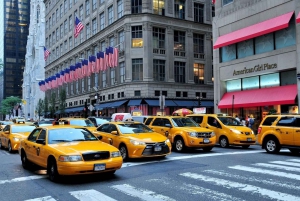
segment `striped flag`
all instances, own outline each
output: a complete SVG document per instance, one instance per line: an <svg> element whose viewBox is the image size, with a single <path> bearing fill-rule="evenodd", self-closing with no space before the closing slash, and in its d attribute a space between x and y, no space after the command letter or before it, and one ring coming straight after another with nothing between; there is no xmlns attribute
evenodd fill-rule
<svg viewBox="0 0 300 201"><path fill-rule="evenodd" d="M99 73L100 71L100 52L97 53L96 64L96 73Z"/></svg>
<svg viewBox="0 0 300 201"><path fill-rule="evenodd" d="M105 66L104 70L106 70L109 66L110 68L110 65L109 60L110 62L109 57L110 53L109 48L106 48L105 55Z"/></svg>
<svg viewBox="0 0 300 201"><path fill-rule="evenodd" d="M67 83L71 82L70 81L70 70L71 69L67 68L65 70L64 82Z"/></svg>
<svg viewBox="0 0 300 201"><path fill-rule="evenodd" d="M212 0L212 4L215 4L215 1L217 0Z"/></svg>
<svg viewBox="0 0 300 201"><path fill-rule="evenodd" d="M50 51L48 50L47 49L44 45L44 60L46 61L50 54Z"/></svg>
<svg viewBox="0 0 300 201"><path fill-rule="evenodd" d="M109 63L110 67L114 67L118 66L118 50L117 48L109 47L109 54L110 52L109 59Z"/></svg>
<svg viewBox="0 0 300 201"><path fill-rule="evenodd" d="M100 62L100 71L104 71L105 69L105 64L106 66L105 61L105 53L103 52L99 52Z"/></svg>
<svg viewBox="0 0 300 201"><path fill-rule="evenodd" d="M84 78L86 75L86 71L85 60L82 60L81 64L82 62L82 66L81 71L82 77L80 78Z"/></svg>
<svg viewBox="0 0 300 201"><path fill-rule="evenodd" d="M96 71L96 57L92 55L91 58L91 73L95 73Z"/></svg>
<svg viewBox="0 0 300 201"><path fill-rule="evenodd" d="M77 17L76 15L75 17L75 22L74 33L74 37L77 38L81 31L81 29L82 31L84 27L82 23Z"/></svg>

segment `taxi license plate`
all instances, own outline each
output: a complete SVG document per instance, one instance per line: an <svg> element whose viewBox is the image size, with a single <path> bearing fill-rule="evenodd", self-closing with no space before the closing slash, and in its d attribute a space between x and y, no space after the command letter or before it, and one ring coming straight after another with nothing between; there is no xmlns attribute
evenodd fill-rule
<svg viewBox="0 0 300 201"><path fill-rule="evenodd" d="M105 164L94 164L94 171L100 171L105 170Z"/></svg>
<svg viewBox="0 0 300 201"><path fill-rule="evenodd" d="M252 141L252 138L247 138L247 141Z"/></svg>
<svg viewBox="0 0 300 201"><path fill-rule="evenodd" d="M155 146L154 149L154 151L158 152L156 151L161 151L162 149L162 147L160 146Z"/></svg>
<svg viewBox="0 0 300 201"><path fill-rule="evenodd" d="M205 139L204 138L203 143L209 143L210 142L209 139Z"/></svg>

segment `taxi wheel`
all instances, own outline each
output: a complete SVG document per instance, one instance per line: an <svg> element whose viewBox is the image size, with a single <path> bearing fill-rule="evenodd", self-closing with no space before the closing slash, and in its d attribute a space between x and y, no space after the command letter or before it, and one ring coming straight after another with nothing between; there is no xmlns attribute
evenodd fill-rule
<svg viewBox="0 0 300 201"><path fill-rule="evenodd" d="M25 169L29 169L31 164L30 163L27 158L26 154L22 149L21 155L22 167Z"/></svg>
<svg viewBox="0 0 300 201"><path fill-rule="evenodd" d="M246 149L250 147L250 145L243 145L242 148Z"/></svg>
<svg viewBox="0 0 300 201"><path fill-rule="evenodd" d="M180 136L179 138L176 138L174 143L174 147L177 152L181 152L184 151L185 147L185 145L183 140Z"/></svg>
<svg viewBox="0 0 300 201"><path fill-rule="evenodd" d="M59 177L59 175L57 169L56 161L54 159L50 159L48 163L47 172L48 175L50 180L54 182L58 181Z"/></svg>
<svg viewBox="0 0 300 201"><path fill-rule="evenodd" d="M125 145L121 145L119 149L122 157L124 161L128 159L128 153L127 149Z"/></svg>
<svg viewBox="0 0 300 201"><path fill-rule="evenodd" d="M279 152L281 148L279 143L277 139L273 137L269 138L265 141L265 146L264 146L266 151L268 152L266 153L277 153Z"/></svg>
<svg viewBox="0 0 300 201"><path fill-rule="evenodd" d="M8 141L8 152L11 153L13 152L12 148L11 143L12 142Z"/></svg>
<svg viewBox="0 0 300 201"><path fill-rule="evenodd" d="M222 148L226 148L229 147L229 143L227 137L224 136L220 137L219 142L219 143Z"/></svg>

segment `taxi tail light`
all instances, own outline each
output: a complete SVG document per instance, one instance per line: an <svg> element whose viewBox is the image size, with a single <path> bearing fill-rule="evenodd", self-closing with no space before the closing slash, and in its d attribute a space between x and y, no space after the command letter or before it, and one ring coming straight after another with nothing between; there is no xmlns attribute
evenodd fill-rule
<svg viewBox="0 0 300 201"><path fill-rule="evenodd" d="M261 133L262 127L259 127L257 133L258 134L260 134Z"/></svg>

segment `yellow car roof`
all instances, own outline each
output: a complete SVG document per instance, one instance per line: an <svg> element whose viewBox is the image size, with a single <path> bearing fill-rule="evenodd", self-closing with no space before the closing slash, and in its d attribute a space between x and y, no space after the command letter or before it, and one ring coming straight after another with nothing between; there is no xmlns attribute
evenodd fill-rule
<svg viewBox="0 0 300 201"><path fill-rule="evenodd" d="M68 120L66 121L75 119L78 120L89 120L86 118L79 117L81 118L61 118L57 121Z"/></svg>
<svg viewBox="0 0 300 201"><path fill-rule="evenodd" d="M68 125L53 125L52 126L42 127L37 127L40 128L46 129L44 128L51 130L57 129L68 128L87 128L82 126Z"/></svg>

